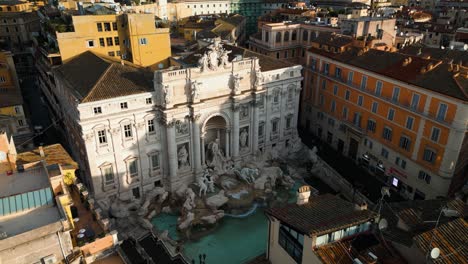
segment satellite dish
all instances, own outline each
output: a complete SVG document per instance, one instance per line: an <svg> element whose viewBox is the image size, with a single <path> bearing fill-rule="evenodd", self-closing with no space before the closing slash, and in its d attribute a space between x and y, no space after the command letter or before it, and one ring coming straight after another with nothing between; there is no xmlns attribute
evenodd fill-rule
<svg viewBox="0 0 468 264"><path fill-rule="evenodd" d="M437 259L440 255L440 249L436 247L437 248L433 248L430 253L432 259Z"/></svg>
<svg viewBox="0 0 468 264"><path fill-rule="evenodd" d="M378 226L379 230L382 230L387 228L388 226L388 221L386 219L382 218L379 222Z"/></svg>

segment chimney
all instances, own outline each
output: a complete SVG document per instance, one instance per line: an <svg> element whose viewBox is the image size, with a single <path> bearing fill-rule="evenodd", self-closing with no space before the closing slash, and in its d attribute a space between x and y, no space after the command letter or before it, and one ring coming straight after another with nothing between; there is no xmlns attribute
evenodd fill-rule
<svg viewBox="0 0 468 264"><path fill-rule="evenodd" d="M41 158L45 158L45 154L42 146L39 146L39 151Z"/></svg>
<svg viewBox="0 0 468 264"><path fill-rule="evenodd" d="M304 185L298 189L297 198L297 205L301 205L306 204L308 203L311 192L311 187L307 185Z"/></svg>

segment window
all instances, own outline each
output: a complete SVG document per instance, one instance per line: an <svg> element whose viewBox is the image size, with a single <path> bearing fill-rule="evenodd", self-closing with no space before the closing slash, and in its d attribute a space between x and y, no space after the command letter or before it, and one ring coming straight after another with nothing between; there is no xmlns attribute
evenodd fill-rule
<svg viewBox="0 0 468 264"><path fill-rule="evenodd" d="M411 139L405 136L401 136L399 144L400 148L402 148L408 151L410 151L411 145Z"/></svg>
<svg viewBox="0 0 468 264"><path fill-rule="evenodd" d="M281 58L280 57L280 55L278 51L276 54L277 59Z"/></svg>
<svg viewBox="0 0 468 264"><path fill-rule="evenodd" d="M364 76L363 74L361 81L360 89L361 88L363 90L367 88L367 76Z"/></svg>
<svg viewBox="0 0 468 264"><path fill-rule="evenodd" d="M142 45L147 45L147 39L145 38L139 38L139 44Z"/></svg>
<svg viewBox="0 0 468 264"><path fill-rule="evenodd" d="M325 91L326 87L326 81L324 78L322 81L322 89L324 89Z"/></svg>
<svg viewBox="0 0 468 264"><path fill-rule="evenodd" d="M284 56L284 58L288 58L288 51L285 51Z"/></svg>
<svg viewBox="0 0 468 264"><path fill-rule="evenodd" d="M277 32L276 35L276 43L282 42L281 41L281 32Z"/></svg>
<svg viewBox="0 0 468 264"><path fill-rule="evenodd" d="M112 29L115 31L117 31L117 24L118 23L114 22L112 24Z"/></svg>
<svg viewBox="0 0 468 264"><path fill-rule="evenodd" d="M99 144L107 144L107 142L106 131L104 130L99 130L98 133L98 138Z"/></svg>
<svg viewBox="0 0 468 264"><path fill-rule="evenodd" d="M95 107L93 108L94 114L101 114L102 112L102 108L100 107Z"/></svg>
<svg viewBox="0 0 468 264"><path fill-rule="evenodd" d="M400 88L399 87L395 87L393 88L392 97L392 101L397 102L399 99Z"/></svg>
<svg viewBox="0 0 468 264"><path fill-rule="evenodd" d="M388 159L389 154L388 150L382 147L381 154L381 156L387 159Z"/></svg>
<svg viewBox="0 0 468 264"><path fill-rule="evenodd" d="M18 119L18 126L23 126L24 125L24 121L22 119Z"/></svg>
<svg viewBox="0 0 468 264"><path fill-rule="evenodd" d="M332 100L331 105L331 111L332 113L335 112L336 106L336 104L335 100Z"/></svg>
<svg viewBox="0 0 468 264"><path fill-rule="evenodd" d="M412 130L414 121L414 118L410 116L408 116L406 122L406 127L407 129Z"/></svg>
<svg viewBox="0 0 468 264"><path fill-rule="evenodd" d="M140 197L140 192L139 187L135 187L137 188L133 188L132 191L133 196L137 199L141 198Z"/></svg>
<svg viewBox="0 0 468 264"><path fill-rule="evenodd" d="M284 39L285 43L287 41L289 41L289 32L287 31L285 32L284 33Z"/></svg>
<svg viewBox="0 0 468 264"><path fill-rule="evenodd" d="M6 82L6 78L4 76L0 76L0 83L2 83Z"/></svg>
<svg viewBox="0 0 468 264"><path fill-rule="evenodd" d="M371 110L373 113L377 113L378 109L378 103L377 102L373 102L372 105Z"/></svg>
<svg viewBox="0 0 468 264"><path fill-rule="evenodd" d="M345 95L345 99L348 100L350 99L350 91L348 90L346 90Z"/></svg>
<svg viewBox="0 0 468 264"><path fill-rule="evenodd" d="M360 106L364 105L363 104L363 96L358 96L357 104Z"/></svg>
<svg viewBox="0 0 468 264"><path fill-rule="evenodd" d="M280 120L276 119L272 121L272 130L273 134L279 133L278 132L278 125L279 121Z"/></svg>
<svg viewBox="0 0 468 264"><path fill-rule="evenodd" d="M353 120L353 124L359 127L361 127L361 114L359 113L354 113Z"/></svg>
<svg viewBox="0 0 468 264"><path fill-rule="evenodd" d="M104 168L103 169L104 178L105 182L105 185L110 185L114 183L114 177L113 170L112 166L108 166Z"/></svg>
<svg viewBox="0 0 468 264"><path fill-rule="evenodd" d="M105 43L104 38L99 38L100 46L103 47L105 46Z"/></svg>
<svg viewBox="0 0 468 264"><path fill-rule="evenodd" d="M131 126L129 123L128 125L124 125L124 137L127 138L132 138L132 131Z"/></svg>
<svg viewBox="0 0 468 264"><path fill-rule="evenodd" d="M438 142L440 134L440 129L436 127L433 127L432 129L431 136L431 140L435 142Z"/></svg>
<svg viewBox="0 0 468 264"><path fill-rule="evenodd" d="M160 169L159 156L159 154L157 153L150 155L151 163L151 168L153 171L158 170Z"/></svg>
<svg viewBox="0 0 468 264"><path fill-rule="evenodd" d="M418 179L426 181L427 184L430 184L431 180L431 176L427 173L423 171L419 171L418 175Z"/></svg>
<svg viewBox="0 0 468 264"><path fill-rule="evenodd" d="M347 107L343 107L342 114L343 119L347 120L348 118L348 108Z"/></svg>
<svg viewBox="0 0 468 264"><path fill-rule="evenodd" d="M401 160L401 162L400 167L404 169L406 169L406 164L407 164L405 160Z"/></svg>
<svg viewBox="0 0 468 264"><path fill-rule="evenodd" d="M369 119L367 123L367 130L372 132L375 133L376 129L376 122L373 120Z"/></svg>
<svg viewBox="0 0 468 264"><path fill-rule="evenodd" d="M323 120L324 118L324 114L321 112L317 112L317 117L318 119Z"/></svg>
<svg viewBox="0 0 468 264"><path fill-rule="evenodd" d="M425 150L424 148L423 159L423 160L428 162L430 163L434 163L436 159L437 154L432 150L427 148Z"/></svg>
<svg viewBox="0 0 468 264"><path fill-rule="evenodd" d="M146 98L146 104L152 104L152 98Z"/></svg>
<svg viewBox="0 0 468 264"><path fill-rule="evenodd" d="M324 96L321 94L320 93L319 100L319 105L322 106L324 105Z"/></svg>
<svg viewBox="0 0 468 264"><path fill-rule="evenodd" d="M107 46L113 46L113 41L112 37L107 37L106 40Z"/></svg>
<svg viewBox="0 0 468 264"><path fill-rule="evenodd" d="M388 117L387 115L388 120L392 121L394 120L395 110L391 108L390 108L388 112Z"/></svg>
<svg viewBox="0 0 468 264"><path fill-rule="evenodd" d="M94 40L86 40L86 45L88 48L92 48L95 47Z"/></svg>
<svg viewBox="0 0 468 264"><path fill-rule="evenodd" d="M121 55L121 54L120 50L117 50L116 53L116 55L120 57Z"/></svg>
<svg viewBox="0 0 468 264"><path fill-rule="evenodd" d="M411 101L411 105L410 107L415 110L419 109L418 108L418 107L420 96L419 94L414 93Z"/></svg>
<svg viewBox="0 0 468 264"><path fill-rule="evenodd" d="M119 37L114 37L114 43L115 45L119 45L120 44L119 39Z"/></svg>
<svg viewBox="0 0 468 264"><path fill-rule="evenodd" d="M286 117L286 129L292 128L291 127L291 122L292 118L293 117L290 116Z"/></svg>
<svg viewBox="0 0 468 264"><path fill-rule="evenodd" d="M337 67L335 69L335 77L341 79L341 69Z"/></svg>
<svg viewBox="0 0 468 264"><path fill-rule="evenodd" d="M127 102L124 102L120 103L121 110L122 109L128 109L128 105Z"/></svg>
<svg viewBox="0 0 468 264"><path fill-rule="evenodd" d="M265 123L261 122L258 127L258 137L260 138L264 136L264 124Z"/></svg>
<svg viewBox="0 0 468 264"><path fill-rule="evenodd" d="M147 120L147 123L148 133L151 134L155 133L154 119L150 119L152 120Z"/></svg>
<svg viewBox="0 0 468 264"><path fill-rule="evenodd" d="M138 176L138 170L137 161L138 160L134 159L130 161L129 160L128 166L128 170L131 178L132 177Z"/></svg>
<svg viewBox="0 0 468 264"><path fill-rule="evenodd" d="M437 120L441 120L441 121L445 120L445 117L447 112L447 108L448 108L447 104L443 103L441 103L440 102L439 107L436 118Z"/></svg>
<svg viewBox="0 0 468 264"><path fill-rule="evenodd" d="M317 69L316 68L317 61L313 58L312 57L311 62L310 66L311 64L311 69L313 70Z"/></svg>
<svg viewBox="0 0 468 264"><path fill-rule="evenodd" d="M301 234L290 228L284 225L281 225L279 232L278 242L283 249L299 264L302 260L302 252L303 248L304 240L303 234Z"/></svg>
<svg viewBox="0 0 468 264"><path fill-rule="evenodd" d="M333 87L333 94L336 95L337 95L338 91L338 87L339 86L335 85Z"/></svg>
<svg viewBox="0 0 468 264"><path fill-rule="evenodd" d="M335 125L335 120L332 118L328 118L328 125L332 127L336 126Z"/></svg>
<svg viewBox="0 0 468 264"><path fill-rule="evenodd" d="M381 81L377 81L376 84L376 88L375 93L377 96L381 96L382 89L383 83Z"/></svg>
<svg viewBox="0 0 468 264"><path fill-rule="evenodd" d="M328 63L324 63L324 74L327 75L329 74L329 69L330 65Z"/></svg>
<svg viewBox="0 0 468 264"><path fill-rule="evenodd" d="M108 54L108 56L114 57L115 56L115 52L113 51L109 51Z"/></svg>
<svg viewBox="0 0 468 264"><path fill-rule="evenodd" d="M387 140L390 141L392 140L392 129L391 129L388 127L384 127L382 137Z"/></svg>
<svg viewBox="0 0 468 264"><path fill-rule="evenodd" d="M103 31L102 24L103 23L97 23L97 28L98 32L102 32Z"/></svg>
<svg viewBox="0 0 468 264"><path fill-rule="evenodd" d="M15 113L17 114L21 114L21 108L17 106L15 106L14 109L15 109Z"/></svg>
<svg viewBox="0 0 468 264"><path fill-rule="evenodd" d="M104 31L111 31L111 26L109 22L102 23L104 24Z"/></svg>
<svg viewBox="0 0 468 264"><path fill-rule="evenodd" d="M354 82L353 81L354 72L353 74L353 72L349 72L348 74L348 78L347 82L350 83Z"/></svg>

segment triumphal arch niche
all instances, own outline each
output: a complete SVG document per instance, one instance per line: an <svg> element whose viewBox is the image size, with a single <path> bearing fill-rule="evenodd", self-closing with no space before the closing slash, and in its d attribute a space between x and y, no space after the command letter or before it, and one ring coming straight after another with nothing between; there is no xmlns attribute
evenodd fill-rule
<svg viewBox="0 0 468 264"><path fill-rule="evenodd" d="M271 151L280 152L297 138L297 120L302 77L300 65L291 65L238 47L223 45L217 42L184 60L189 65L192 61L192 66L155 72L155 89L158 96L156 104L159 119L164 126L164 138L161 142L161 149L168 149L163 154L163 182L167 189L175 190L184 185L189 185L207 168L221 174L241 161L252 158L260 153L267 153Z"/></svg>

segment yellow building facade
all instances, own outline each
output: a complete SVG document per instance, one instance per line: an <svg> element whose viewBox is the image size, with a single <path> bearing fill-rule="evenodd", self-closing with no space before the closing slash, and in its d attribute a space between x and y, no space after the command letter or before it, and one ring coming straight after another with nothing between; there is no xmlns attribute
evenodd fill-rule
<svg viewBox="0 0 468 264"><path fill-rule="evenodd" d="M74 16L72 18L74 32L57 33L57 40L62 61L66 61L71 58L86 51L92 51L98 54L114 57L121 58L140 66L147 67L161 64L166 67L169 56L171 56L169 30L168 28L156 28L154 15L150 14L123 14L121 15L96 15Z"/></svg>

